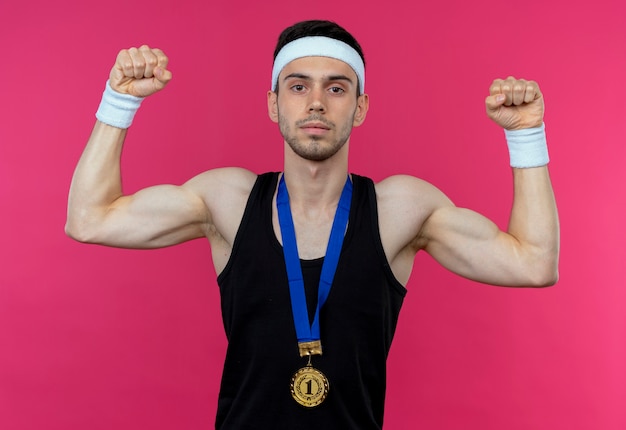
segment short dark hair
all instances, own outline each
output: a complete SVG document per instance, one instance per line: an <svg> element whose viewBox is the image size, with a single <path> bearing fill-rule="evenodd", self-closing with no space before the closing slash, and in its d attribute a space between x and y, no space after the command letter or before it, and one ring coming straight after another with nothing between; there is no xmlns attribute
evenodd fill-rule
<svg viewBox="0 0 626 430"><path fill-rule="evenodd" d="M303 37L318 36L323 36L342 41L355 49L365 64L365 58L361 47L357 40L346 30L334 22L323 20L309 20L297 23L285 29L280 35L273 55L275 60L277 55L286 44Z"/></svg>
<svg viewBox="0 0 626 430"><path fill-rule="evenodd" d="M287 28L280 34L273 56L275 60L279 52L284 46L293 41L304 37L319 36L324 36L344 42L356 50L365 65L365 59L362 48L356 39L346 30L334 22L323 20L310 20L297 23ZM357 97L360 96L360 91L357 87ZM278 93L278 86L276 86L275 92Z"/></svg>

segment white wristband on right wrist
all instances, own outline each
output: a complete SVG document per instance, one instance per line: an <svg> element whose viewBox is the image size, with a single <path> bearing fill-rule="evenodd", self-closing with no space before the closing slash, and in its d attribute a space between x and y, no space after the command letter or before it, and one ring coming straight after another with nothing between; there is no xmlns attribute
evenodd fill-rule
<svg viewBox="0 0 626 430"><path fill-rule="evenodd" d="M96 113L96 117L99 121L112 126L123 129L130 127L134 117L144 98L140 97L136 97L128 94L121 94L112 89L108 80L107 80L105 89L103 93L102 100Z"/></svg>
<svg viewBox="0 0 626 430"><path fill-rule="evenodd" d="M549 160L545 130L545 123L539 127L517 130L504 130L509 150L511 168L528 168L544 166L548 164Z"/></svg>

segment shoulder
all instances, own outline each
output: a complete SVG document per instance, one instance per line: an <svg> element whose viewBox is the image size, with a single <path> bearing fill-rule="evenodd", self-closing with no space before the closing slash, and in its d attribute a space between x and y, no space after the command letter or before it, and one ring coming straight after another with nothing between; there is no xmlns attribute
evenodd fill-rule
<svg viewBox="0 0 626 430"><path fill-rule="evenodd" d="M209 170L199 174L187 181L183 186L194 193L201 198L211 213L224 209L228 210L229 206L234 204L239 205L243 199L244 205L252 189L257 178L256 174L248 170L241 168L229 167Z"/></svg>
<svg viewBox="0 0 626 430"><path fill-rule="evenodd" d="M405 205L424 208L426 211L430 208L434 210L440 205L444 205L450 202L443 192L433 185L426 181L410 175L394 175L384 179L374 185L379 206L388 204L395 205Z"/></svg>
<svg viewBox="0 0 626 430"><path fill-rule="evenodd" d="M206 209L209 232L208 236L216 236L224 238L227 242L232 243L244 211L249 196L259 175L245 169L233 167L228 167L209 170L199 174L185 183L183 187L197 195L202 201Z"/></svg>
<svg viewBox="0 0 626 430"><path fill-rule="evenodd" d="M256 174L246 169L234 167L221 168L209 170L199 174L187 181L184 186L196 192L201 195L207 192L213 192L238 193L249 194L257 178Z"/></svg>
<svg viewBox="0 0 626 430"><path fill-rule="evenodd" d="M433 213L440 208L453 205L446 195L435 186L424 180L408 175L394 175L375 183L375 187L379 218L379 227L382 241L388 256L391 260L404 250L413 249L415 253L419 247L418 240L421 231L426 222Z"/></svg>

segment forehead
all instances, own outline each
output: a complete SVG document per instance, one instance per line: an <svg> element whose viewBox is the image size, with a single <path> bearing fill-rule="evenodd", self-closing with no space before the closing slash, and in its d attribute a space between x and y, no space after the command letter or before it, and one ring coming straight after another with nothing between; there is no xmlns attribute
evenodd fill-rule
<svg viewBox="0 0 626 430"><path fill-rule="evenodd" d="M309 56L296 59L288 63L281 71L279 77L281 81L287 76L292 74L305 75L311 78L326 78L331 77L344 76L350 79L355 86L357 82L357 76L353 69L345 62L333 58L318 56Z"/></svg>

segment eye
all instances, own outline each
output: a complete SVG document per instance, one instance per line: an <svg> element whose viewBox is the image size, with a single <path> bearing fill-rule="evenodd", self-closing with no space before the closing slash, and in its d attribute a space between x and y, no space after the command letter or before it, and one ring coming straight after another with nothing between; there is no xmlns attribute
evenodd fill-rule
<svg viewBox="0 0 626 430"><path fill-rule="evenodd" d="M342 94L346 91L343 88L334 86L336 87L333 87L329 88L329 91L334 94Z"/></svg>
<svg viewBox="0 0 626 430"><path fill-rule="evenodd" d="M305 90L305 86L301 84L296 84L291 87L291 90L295 92L303 92Z"/></svg>

